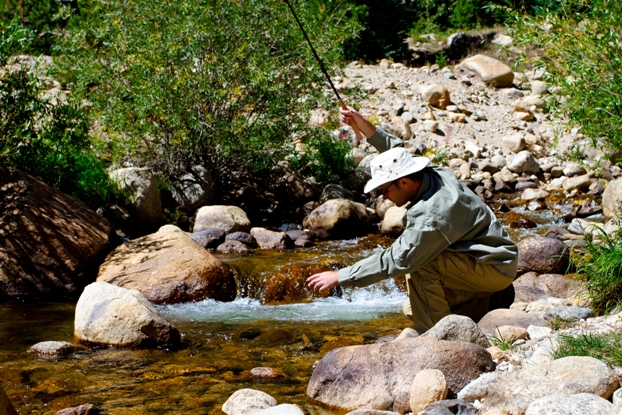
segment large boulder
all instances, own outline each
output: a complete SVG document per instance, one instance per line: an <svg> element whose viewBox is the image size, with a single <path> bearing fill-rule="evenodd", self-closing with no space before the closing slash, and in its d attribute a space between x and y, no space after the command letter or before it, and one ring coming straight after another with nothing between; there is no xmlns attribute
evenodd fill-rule
<svg viewBox="0 0 622 415"><path fill-rule="evenodd" d="M18 414L8 397L4 391L1 385L0 386L0 414L3 415L18 415Z"/></svg>
<svg viewBox="0 0 622 415"><path fill-rule="evenodd" d="M525 238L518 243L518 274L526 273L531 271L542 274L557 274L566 273L568 266L568 251L564 243L557 239L536 236Z"/></svg>
<svg viewBox="0 0 622 415"><path fill-rule="evenodd" d="M404 230L405 227L404 222L404 217L407 211L407 207L399 207L394 205L389 207L384 215L381 225L381 234L387 235L395 237L399 236Z"/></svg>
<svg viewBox="0 0 622 415"><path fill-rule="evenodd" d="M605 189L602 198L603 214L607 220L614 218L618 218L622 216L622 178L618 178L618 179L611 181Z"/></svg>
<svg viewBox="0 0 622 415"><path fill-rule="evenodd" d="M158 312L148 300L140 292L119 287L103 282L97 282L89 285L85 288L76 306L74 328L74 334L78 340L92 343L119 346L151 346L177 343L180 338L178 330L163 317Z"/></svg>
<svg viewBox="0 0 622 415"><path fill-rule="evenodd" d="M150 230L155 229L163 222L163 214L160 196L156 181L151 172L146 168L129 167L112 171L110 174L111 179L118 183L121 188L130 194L129 198L133 215L139 222Z"/></svg>
<svg viewBox="0 0 622 415"><path fill-rule="evenodd" d="M369 230L375 216L375 212L371 209L366 208L363 204L344 199L332 199L323 204L319 207L311 212L312 213L303 220L303 226L308 229L314 232L317 237L323 239L345 239L353 237L366 235Z"/></svg>
<svg viewBox="0 0 622 415"><path fill-rule="evenodd" d="M497 382L491 386L481 408L482 413L495 409L506 409L510 415L523 415L532 402L547 395L563 394L568 395L582 393L590 393L608 399L618 387L618 382L615 372L604 363L592 357L569 356L539 365L529 366L505 376L501 376Z"/></svg>
<svg viewBox="0 0 622 415"><path fill-rule="evenodd" d="M77 296L84 286L95 279L97 268L111 247L110 238L112 230L107 221L92 211L81 201L60 191L25 173L12 169L0 170L0 298L55 297Z"/></svg>
<svg viewBox="0 0 622 415"><path fill-rule="evenodd" d="M487 56L479 54L466 59L461 62L453 69L457 76L466 76L472 78L476 78L486 83L502 88L511 86L514 79L514 74L510 67L495 59Z"/></svg>
<svg viewBox="0 0 622 415"><path fill-rule="evenodd" d="M313 402L345 411L361 408L369 408L394 411L402 414L410 410L410 388L417 373L424 369L438 369L444 374L448 388L448 395L452 397L472 380L478 377L482 373L494 370L494 364L489 353L482 347L471 343L446 341L428 337L418 337L382 343L358 346L352 346L335 349L326 354L315 367L307 389L307 397Z"/></svg>
<svg viewBox="0 0 622 415"><path fill-rule="evenodd" d="M235 298L237 289L233 274L217 259L184 233L168 232L152 234L126 243L115 249L101 266L97 281L106 282L126 288L138 290L154 303L177 303L203 300L209 298L221 301L231 301Z"/></svg>
<svg viewBox="0 0 622 415"><path fill-rule="evenodd" d="M219 229L223 231L227 234L239 231L246 232L250 230L251 223L243 209L236 206L231 206L215 205L213 206L204 206L198 210L194 224L193 233L199 232L206 229L213 228Z"/></svg>
<svg viewBox="0 0 622 415"><path fill-rule="evenodd" d="M345 187L335 184L328 184L322 192L320 199L320 204L322 204L329 200L336 199L346 199L350 200L355 201L355 197L353 193Z"/></svg>
<svg viewBox="0 0 622 415"><path fill-rule="evenodd" d="M183 212L190 213L199 207L208 204L212 199L214 195L214 191L213 180L210 172L204 167L200 165L196 165L189 170L191 171L176 179L172 184L172 196L178 205L178 209Z"/></svg>
<svg viewBox="0 0 622 415"><path fill-rule="evenodd" d="M422 337L433 337L442 340L468 342L477 344L485 348L490 346L489 342L486 336L474 321L470 318L466 316L452 314L444 317L439 321L430 329L423 334Z"/></svg>

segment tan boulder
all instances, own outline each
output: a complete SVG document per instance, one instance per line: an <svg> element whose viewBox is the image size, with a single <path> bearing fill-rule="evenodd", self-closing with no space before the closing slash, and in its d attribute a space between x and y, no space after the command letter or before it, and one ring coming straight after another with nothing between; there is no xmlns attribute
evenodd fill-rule
<svg viewBox="0 0 622 415"><path fill-rule="evenodd" d="M491 84L499 88L508 87L512 85L514 78L514 74L509 66L493 58L479 54L466 59L461 62L455 67L454 71L457 76L465 76L480 79L483 83Z"/></svg>
<svg viewBox="0 0 622 415"><path fill-rule="evenodd" d="M307 396L312 402L344 411L360 408L369 408L394 411L402 414L410 410L410 388L417 374L423 369L437 369L443 373L447 382L448 394L453 396L471 381L483 373L494 370L494 364L488 352L480 346L470 343L439 340L431 337L418 337L383 343L345 347L333 350L326 354L315 367L307 389Z"/></svg>
<svg viewBox="0 0 622 415"><path fill-rule="evenodd" d="M447 88L441 85L437 84L430 85L423 85L419 88L423 101L427 104L444 110L450 103L450 96L449 92Z"/></svg>
<svg viewBox="0 0 622 415"><path fill-rule="evenodd" d="M74 335L80 341L118 346L151 346L176 343L181 339L178 330L164 318L140 292L119 287L103 282L95 282L85 288L76 306L74 326Z"/></svg>
<svg viewBox="0 0 622 415"><path fill-rule="evenodd" d="M398 207L394 205L386 211L386 212L382 221L380 230L382 234L397 237L402 233L404 229L404 224L403 219L408 209L404 207Z"/></svg>
<svg viewBox="0 0 622 415"><path fill-rule="evenodd" d="M239 231L247 232L250 228L251 224L244 210L236 206L216 205L211 206L204 206L197 211L193 232L194 233L211 228L219 229L225 232L226 234Z"/></svg>
<svg viewBox="0 0 622 415"><path fill-rule="evenodd" d="M154 303L175 303L199 301L209 298L221 301L232 301L236 295L236 286L233 274L217 259L188 236L180 233L155 233L126 243L118 247L107 257L105 262L101 265L97 281L107 282L125 288L138 290Z"/></svg>
<svg viewBox="0 0 622 415"><path fill-rule="evenodd" d="M527 312L511 309L496 309L486 314L478 323L478 325L483 332L488 335L494 335L497 328L505 325L509 325L527 328L532 325L536 326L546 324L542 317L532 313L525 313Z"/></svg>
<svg viewBox="0 0 622 415"><path fill-rule="evenodd" d="M284 232L271 231L265 228L255 227L250 230L250 233L254 238L259 248L264 249L287 249L292 247L293 243L292 239Z"/></svg>
<svg viewBox="0 0 622 415"><path fill-rule="evenodd" d="M443 400L447 397L448 389L447 383L444 374L440 370L434 369L424 369L417 373L410 388L410 398L409 402L411 411L416 414L422 411L435 402Z"/></svg>
<svg viewBox="0 0 622 415"><path fill-rule="evenodd" d="M95 279L97 268L111 247L109 237L113 231L106 220L91 210L82 202L76 198L65 194L28 174L12 169L0 170L0 297L17 298L54 296L57 301L60 297L77 295L84 286Z"/></svg>
<svg viewBox="0 0 622 415"><path fill-rule="evenodd" d="M375 212L367 208L363 204L345 199L332 199L323 204L319 207L311 212L312 213L303 220L303 226L316 234L319 239L342 239L365 235L367 234L375 216Z"/></svg>
<svg viewBox="0 0 622 415"><path fill-rule="evenodd" d="M603 193L602 201L603 209L603 214L607 220L614 218L620 217L622 214L622 177L612 181L608 184Z"/></svg>

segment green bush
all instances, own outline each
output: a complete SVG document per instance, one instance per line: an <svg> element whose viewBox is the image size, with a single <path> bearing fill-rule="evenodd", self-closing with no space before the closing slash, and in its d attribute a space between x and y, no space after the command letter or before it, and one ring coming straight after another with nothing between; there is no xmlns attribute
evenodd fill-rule
<svg viewBox="0 0 622 415"><path fill-rule="evenodd" d="M117 196L116 189L93 149L88 134L89 126L83 113L77 106L67 103L53 104L42 96L42 85L35 72L24 67L20 69L7 71L0 80L0 167L14 167L40 178L47 183L76 196L94 207ZM28 43L31 32L19 27L16 21L0 34L0 63L5 64L12 52Z"/></svg>
<svg viewBox="0 0 622 415"><path fill-rule="evenodd" d="M605 313L622 306L622 236L619 231L617 235L601 235L598 243L588 239L586 251L578 255L571 256L572 262L577 268L577 274L585 281L588 297L594 310Z"/></svg>
<svg viewBox="0 0 622 415"><path fill-rule="evenodd" d="M612 150L622 150L622 107L620 99L622 92L622 74L619 69L622 62L622 49L620 41L620 34L622 30L622 3L614 0L568 0L554 10L536 18L514 12L509 15L514 25L513 34L516 44L538 52L534 58L523 58L537 67L544 69L547 81L557 87L556 96L558 100L552 108L567 118L570 124L583 126L582 133L591 138L593 146L608 148Z"/></svg>
<svg viewBox="0 0 622 415"><path fill-rule="evenodd" d="M570 336L560 336L560 348L552 355L556 359L569 356L589 356L600 360L609 365L622 365L622 333L610 333L599 335L589 334L582 334L576 337Z"/></svg>
<svg viewBox="0 0 622 415"><path fill-rule="evenodd" d="M333 137L329 135L317 135L307 142L307 150L301 154L292 154L289 159L293 162L293 165L305 175L315 177L320 183L329 183L338 181L339 177L344 178L355 170L356 164L348 155L351 148L349 143ZM326 166L331 166L331 169L327 169Z"/></svg>
<svg viewBox="0 0 622 415"><path fill-rule="evenodd" d="M141 165L149 165L166 177L174 177L199 162L212 169L214 152L221 158L233 157L244 160L258 172L269 170L286 154L285 144L294 134L304 140L313 131L307 122L310 109L324 106L336 111L335 98L323 88L326 81L285 4L277 0L260 1L182 0L171 2L140 0L117 2L87 0L81 3L81 18L72 20L68 27L71 35L62 46L67 51L63 78L75 84L75 93L91 102L90 117L103 125L110 142L120 151L108 154L113 162L128 158ZM342 60L342 41L355 34L357 29L346 17L347 9L327 0L320 5L315 2L298 2L293 6L328 69Z"/></svg>

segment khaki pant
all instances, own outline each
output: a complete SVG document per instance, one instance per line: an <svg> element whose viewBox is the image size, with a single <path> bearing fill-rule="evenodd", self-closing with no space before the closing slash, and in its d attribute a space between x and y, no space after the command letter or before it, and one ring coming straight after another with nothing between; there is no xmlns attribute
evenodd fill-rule
<svg viewBox="0 0 622 415"><path fill-rule="evenodd" d="M513 282L513 278L507 276L501 273L492 266L477 263L474 258L467 255L445 251L417 271L412 274L406 274L406 279L409 298L404 305L404 315L413 318L415 330L421 335L433 326L441 319L450 314L457 314L466 315L477 321L487 313L490 294L505 289Z"/></svg>

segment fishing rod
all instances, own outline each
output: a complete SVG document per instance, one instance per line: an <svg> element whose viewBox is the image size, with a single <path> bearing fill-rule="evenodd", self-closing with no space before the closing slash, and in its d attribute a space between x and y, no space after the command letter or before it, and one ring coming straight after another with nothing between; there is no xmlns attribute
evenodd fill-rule
<svg viewBox="0 0 622 415"><path fill-rule="evenodd" d="M292 6L288 0L282 0L286 3L290 10L299 27L311 49L322 71L329 83L339 102L341 109L346 110L348 109L344 102L341 98L330 77L327 71L324 66L323 62L317 53L310 40L305 30L297 16ZM353 120L350 125L353 129L355 133L357 140L362 141L362 136L355 122Z"/></svg>

